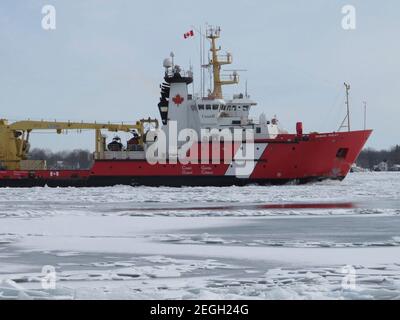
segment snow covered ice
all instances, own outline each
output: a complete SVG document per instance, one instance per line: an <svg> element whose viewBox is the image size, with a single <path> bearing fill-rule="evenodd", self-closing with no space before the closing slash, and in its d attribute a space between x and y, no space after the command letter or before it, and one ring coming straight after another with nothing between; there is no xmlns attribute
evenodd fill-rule
<svg viewBox="0 0 400 320"><path fill-rule="evenodd" d="M342 182L329 181L305 185L226 187L160 188L120 186L103 188L54 188L0 189L0 298L11 299L400 299L400 173L353 173ZM55 271L55 288L47 288L42 284L46 274L42 272L43 266L53 266ZM299 208L289 204L298 204L351 203L350 207L339 206ZM353 287L344 286L349 266L355 273L355 283ZM288 204L286 208L269 208L263 204Z"/></svg>

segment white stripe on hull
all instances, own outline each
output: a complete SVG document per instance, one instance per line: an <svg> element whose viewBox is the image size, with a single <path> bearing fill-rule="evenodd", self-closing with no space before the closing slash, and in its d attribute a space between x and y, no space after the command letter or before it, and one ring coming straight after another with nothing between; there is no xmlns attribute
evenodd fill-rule
<svg viewBox="0 0 400 320"><path fill-rule="evenodd" d="M252 157L246 157L246 154L243 154L243 149L244 145L243 142L236 152L235 155L226 172L225 175L230 176L235 176L239 178L249 178L253 172L258 160L260 159L264 152L268 144L266 143L260 143L248 144L247 148L251 148L250 145L254 145L254 152Z"/></svg>

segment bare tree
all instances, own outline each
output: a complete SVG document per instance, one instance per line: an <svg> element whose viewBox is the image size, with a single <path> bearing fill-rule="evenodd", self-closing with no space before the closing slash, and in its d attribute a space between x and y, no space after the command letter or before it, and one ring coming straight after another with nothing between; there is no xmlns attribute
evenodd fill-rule
<svg viewBox="0 0 400 320"><path fill-rule="evenodd" d="M51 150L34 148L36 149L31 150L28 157L33 160L46 160L48 168L53 169L88 169L92 166L93 162L93 157L91 152L87 150L76 149L71 151L67 151L53 152Z"/></svg>
<svg viewBox="0 0 400 320"><path fill-rule="evenodd" d="M365 168L373 169L373 167L383 161L387 162L389 166L396 164L400 164L400 145L396 145L388 150L377 150L370 148L364 149L360 154L356 162L358 166Z"/></svg>

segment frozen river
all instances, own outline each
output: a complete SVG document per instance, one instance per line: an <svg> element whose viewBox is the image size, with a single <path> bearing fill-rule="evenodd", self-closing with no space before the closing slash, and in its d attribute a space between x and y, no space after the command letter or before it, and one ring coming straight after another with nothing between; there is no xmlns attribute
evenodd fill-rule
<svg viewBox="0 0 400 320"><path fill-rule="evenodd" d="M379 299L383 298L400 299L400 173L353 173L342 182L330 181L306 185L187 188L161 188L119 186L107 188L60 188L0 189L0 298L135 299L318 299Z"/></svg>

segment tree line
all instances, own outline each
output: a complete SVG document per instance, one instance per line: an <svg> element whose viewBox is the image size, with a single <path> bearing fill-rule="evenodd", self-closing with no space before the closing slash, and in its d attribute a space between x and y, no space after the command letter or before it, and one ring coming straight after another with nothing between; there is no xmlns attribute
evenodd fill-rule
<svg viewBox="0 0 400 320"><path fill-rule="evenodd" d="M376 150L371 148L367 148L362 151L359 156L356 162L358 166L369 169L373 169L374 166L382 162L387 162L390 167L396 164L400 164L400 145L396 145L388 150Z"/></svg>
<svg viewBox="0 0 400 320"><path fill-rule="evenodd" d="M28 158L34 160L46 160L47 164L47 168L52 169L88 169L92 166L93 162L93 156L91 152L87 150L77 149L71 151L67 151L52 152L51 150L35 148L29 152Z"/></svg>
<svg viewBox="0 0 400 320"><path fill-rule="evenodd" d="M91 152L87 150L78 149L70 151L65 151L53 152L49 150L34 148L29 154L29 159L38 160L46 160L48 169L89 169L93 163L93 157ZM400 145L396 145L388 150L377 150L370 148L364 149L360 154L356 162L358 166L369 169L373 169L373 167L383 161L387 162L389 166L396 164L400 164Z"/></svg>

